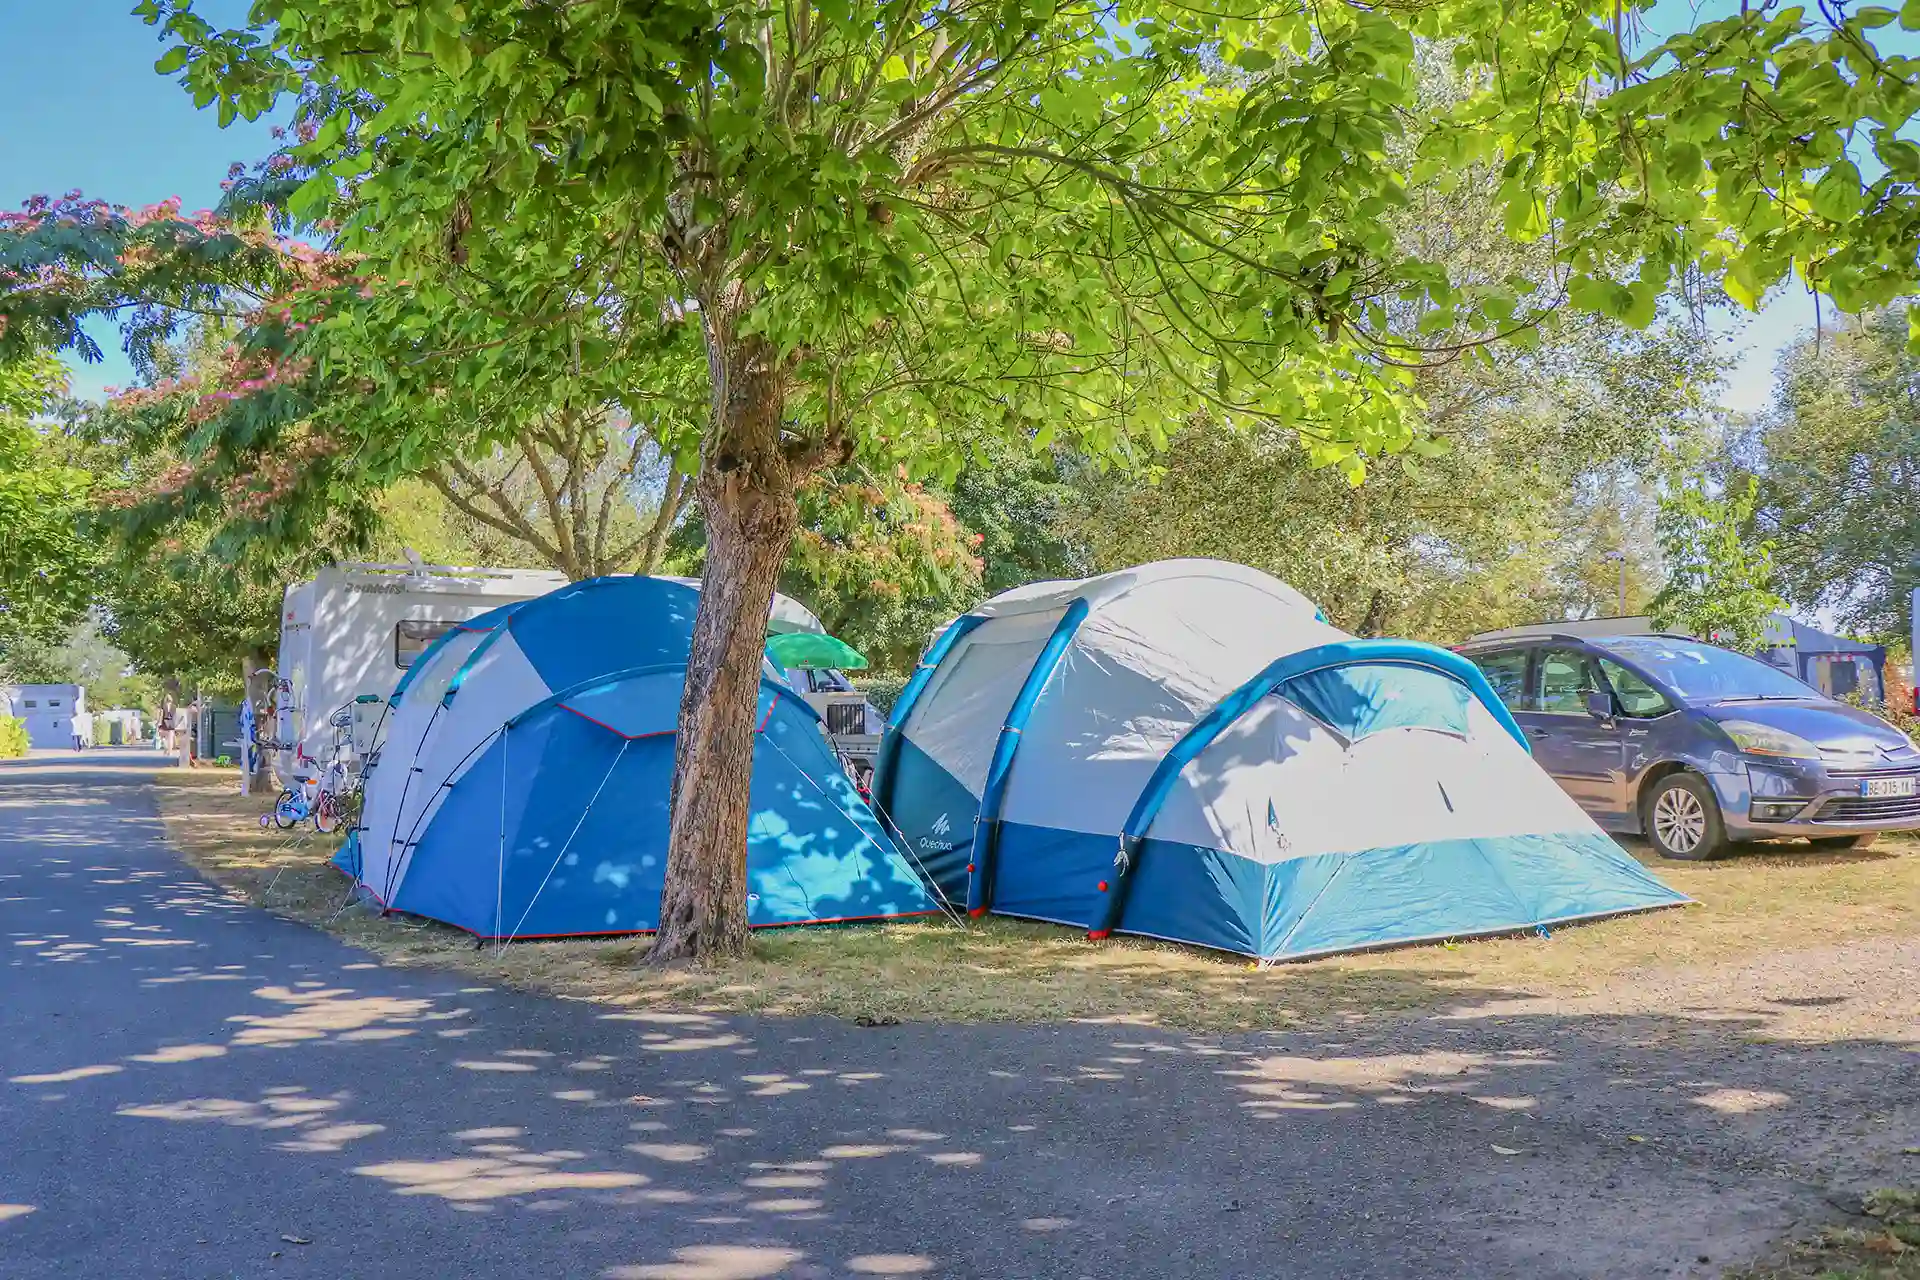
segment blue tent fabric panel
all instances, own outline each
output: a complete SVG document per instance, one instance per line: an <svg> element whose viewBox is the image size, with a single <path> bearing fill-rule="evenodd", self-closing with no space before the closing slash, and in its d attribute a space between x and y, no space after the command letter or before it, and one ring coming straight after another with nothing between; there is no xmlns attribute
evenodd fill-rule
<svg viewBox="0 0 1920 1280"><path fill-rule="evenodd" d="M937 908L930 894L860 798L809 713L778 695L757 745L752 785L748 852L750 924L765 926L819 921L869 919L931 912Z"/></svg>
<svg viewBox="0 0 1920 1280"><path fill-rule="evenodd" d="M1098 884L1111 880L1118 840L1112 837L1008 821L1001 826L999 860L991 911L1089 928L1105 898Z"/></svg>
<svg viewBox="0 0 1920 1280"><path fill-rule="evenodd" d="M656 929L668 845L675 736L667 733L626 738L553 702L499 736L452 787L418 845L393 908L447 922L483 937L555 937L644 932ZM806 710L779 699L755 747L747 856L749 925L757 927L932 913L932 897L863 804ZM506 834L504 863L500 836L503 814Z"/></svg>
<svg viewBox="0 0 1920 1280"><path fill-rule="evenodd" d="M756 774L769 748L802 772L806 780L873 846L898 862L916 886L921 879L907 868L896 843L853 785L811 709L797 699L763 688L763 726L756 752ZM929 909L933 905L923 886L918 897L925 898Z"/></svg>
<svg viewBox="0 0 1920 1280"><path fill-rule="evenodd" d="M1148 841L1139 870L1137 888L1126 915L1123 931L1248 955L1258 955L1263 907L1264 868L1253 860L1226 851L1164 841ZM1002 827L1001 863L992 912L1090 928L1101 918L1113 877L1118 838L1010 822Z"/></svg>
<svg viewBox="0 0 1920 1280"><path fill-rule="evenodd" d="M1124 932L1189 942L1200 946L1247 955L1262 955L1261 936L1268 868L1255 860L1226 851L1150 839L1145 842L1135 884L1124 917Z"/></svg>
<svg viewBox="0 0 1920 1280"><path fill-rule="evenodd" d="M1536 922L1566 921L1586 916L1680 904L1689 899L1669 888L1609 837L1593 833L1562 833L1520 837L1486 838L1477 841L1486 857L1497 862L1510 885L1517 887L1525 907Z"/></svg>
<svg viewBox="0 0 1920 1280"><path fill-rule="evenodd" d="M1463 735L1469 730L1468 711L1471 695L1466 686L1434 670L1380 663L1363 663L1320 670L1287 681L1282 690L1291 701L1353 741L1375 732L1397 727L1425 727Z"/></svg>
<svg viewBox="0 0 1920 1280"><path fill-rule="evenodd" d="M564 744L562 752L551 750L529 779L529 804L510 844L504 881L500 931L515 937L547 937L649 930L656 927L670 821L668 798L673 766L672 739L623 740L576 718L555 714L551 741Z"/></svg>
<svg viewBox="0 0 1920 1280"><path fill-rule="evenodd" d="M1409 942L1501 932L1686 902L1598 832L1464 839L1307 857L1266 864L1227 851L1152 839L1143 846L1137 885L1117 932L1181 942L1271 960ZM1091 928L1101 916L1116 843L1114 837L1009 823L1004 828L1000 877L993 912Z"/></svg>
<svg viewBox="0 0 1920 1280"><path fill-rule="evenodd" d="M1451 840L1318 856L1273 865L1268 884L1265 959L1282 959L1399 943L1487 934L1686 902L1636 865L1622 867L1617 847L1601 832Z"/></svg>
<svg viewBox="0 0 1920 1280"><path fill-rule="evenodd" d="M619 677L586 689L567 693L557 700L560 707L621 736L631 738L675 732L684 688L685 667L676 663L652 673ZM757 715L763 722L779 694L771 684L762 681Z"/></svg>
<svg viewBox="0 0 1920 1280"><path fill-rule="evenodd" d="M966 903L980 798L902 734L898 739L893 758L889 818L911 843L911 857L945 900L956 905ZM1003 843L1010 825L1001 832Z"/></svg>
<svg viewBox="0 0 1920 1280"><path fill-rule="evenodd" d="M1136 885L1118 932L1171 940L1266 959L1282 959L1398 943L1501 932L1687 901L1660 883L1602 834L1567 833L1442 841L1349 853L1320 855L1267 864L1223 850L1150 839L1143 847ZM1009 822L1003 829L1001 871L992 911L1086 928L1095 925L1105 904L1100 882L1111 880L1115 838Z"/></svg>
<svg viewBox="0 0 1920 1280"><path fill-rule="evenodd" d="M497 879L480 874L496 868L500 843L503 791L507 777L506 738L498 737L448 789L439 806L414 837L417 842L403 859L399 887L370 885L376 893L386 895L389 908L441 921L477 933L490 933L495 926Z"/></svg>
<svg viewBox="0 0 1920 1280"><path fill-rule="evenodd" d="M516 644L552 690L564 689L616 670L687 660L700 593L683 584L650 577L591 578L539 598L511 614L506 624Z"/></svg>
<svg viewBox="0 0 1920 1280"><path fill-rule="evenodd" d="M360 879L363 862L358 830L349 831L347 838L331 860L333 866L355 880Z"/></svg>

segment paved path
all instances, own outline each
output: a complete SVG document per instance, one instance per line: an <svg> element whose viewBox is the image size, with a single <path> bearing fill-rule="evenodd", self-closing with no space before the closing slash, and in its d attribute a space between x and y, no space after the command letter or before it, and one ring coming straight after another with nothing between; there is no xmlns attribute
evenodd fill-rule
<svg viewBox="0 0 1920 1280"><path fill-rule="evenodd" d="M1524 1277L1706 1275L1823 1204L1859 1141L1882 1155L1912 1141L1920 1070L1898 1044L1756 1047L1677 1018L1443 1018L1312 1035L1198 1038L1122 1025L1037 1028L856 1027L837 1023L629 1013L463 985L458 977L385 967L319 933L238 904L185 868L164 846L138 755L0 767L0 1277L479 1277L673 1280L932 1275L955 1277Z"/></svg>

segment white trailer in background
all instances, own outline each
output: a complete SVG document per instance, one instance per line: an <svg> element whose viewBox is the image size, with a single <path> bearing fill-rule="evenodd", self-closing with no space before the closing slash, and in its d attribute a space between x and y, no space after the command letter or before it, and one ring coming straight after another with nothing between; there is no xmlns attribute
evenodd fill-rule
<svg viewBox="0 0 1920 1280"><path fill-rule="evenodd" d="M20 684L0 687L0 712L23 720L32 749L72 749L77 724L84 725L86 712L84 687L76 684Z"/></svg>
<svg viewBox="0 0 1920 1280"><path fill-rule="evenodd" d="M568 583L559 572L403 564L344 563L322 570L313 580L288 587L284 600L277 675L274 767L283 787L324 771L339 743L360 760L376 745L388 699L402 674L438 637L465 621L504 604L540 596Z"/></svg>

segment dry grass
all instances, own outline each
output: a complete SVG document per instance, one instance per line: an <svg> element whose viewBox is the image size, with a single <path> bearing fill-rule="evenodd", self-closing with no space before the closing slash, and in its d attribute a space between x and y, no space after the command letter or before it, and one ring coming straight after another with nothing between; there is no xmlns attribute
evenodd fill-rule
<svg viewBox="0 0 1920 1280"><path fill-rule="evenodd" d="M1782 1247L1775 1256L1755 1266L1730 1272L1727 1280L1920 1280L1920 1191L1890 1188L1877 1191L1864 1198L1860 1226L1832 1226Z"/></svg>
<svg viewBox="0 0 1920 1280"><path fill-rule="evenodd" d="M261 906L321 926L391 961L446 966L537 990L619 1004L676 1005L711 1011L818 1013L851 1018L980 1021L1113 1020L1217 1031L1273 1027L1510 996L1578 997L1601 991L1642 970L1732 964L1812 946L1914 932L1920 909L1920 845L1905 840L1865 854L1819 854L1795 845L1702 865L1666 862L1642 853L1668 883L1699 901L1695 907L1597 922L1553 934L1416 947L1257 970L1246 961L1173 945L1134 940L1090 943L1077 931L998 918L965 926L939 921L757 932L747 960L719 971L658 973L639 965L646 940L530 943L478 949L466 934L432 923L380 916L348 901L346 881L326 865L332 841L259 828L267 798L239 798L233 772L210 769L159 775L160 805L173 841L191 862Z"/></svg>

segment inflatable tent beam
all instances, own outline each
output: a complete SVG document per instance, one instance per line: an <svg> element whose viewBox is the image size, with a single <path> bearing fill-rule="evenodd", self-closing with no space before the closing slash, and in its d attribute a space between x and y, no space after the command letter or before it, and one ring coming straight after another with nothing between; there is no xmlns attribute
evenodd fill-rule
<svg viewBox="0 0 1920 1280"><path fill-rule="evenodd" d="M985 616L970 614L956 618L926 651L908 682L896 698L889 720L889 730L883 740L875 764L871 801L873 808L884 815L888 810L894 773L905 723L938 668L961 638L986 621Z"/></svg>
<svg viewBox="0 0 1920 1280"><path fill-rule="evenodd" d="M1043 690L1091 608L1083 597L1070 602L1030 669L1004 721L987 772L977 824L975 854L969 886L969 915L984 915L992 905L996 878L1001 809L1007 784L1025 726Z"/></svg>
<svg viewBox="0 0 1920 1280"><path fill-rule="evenodd" d="M1355 639L1319 646L1280 658L1220 701L1168 750L1138 798L1123 829L1105 909L1098 926L1088 932L1091 939L1104 939L1120 926L1132 880L1152 824L1182 770L1229 727L1268 695L1291 680L1326 670L1355 665L1393 665L1432 671L1461 683L1483 703L1505 731L1530 753L1525 735L1475 664L1455 652L1419 642L1382 639Z"/></svg>

